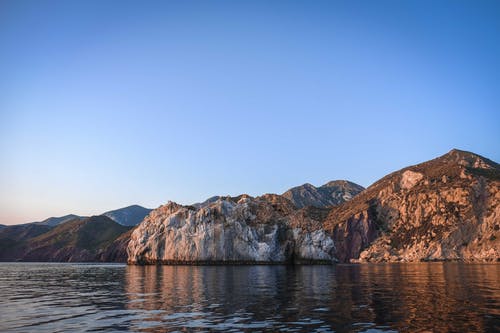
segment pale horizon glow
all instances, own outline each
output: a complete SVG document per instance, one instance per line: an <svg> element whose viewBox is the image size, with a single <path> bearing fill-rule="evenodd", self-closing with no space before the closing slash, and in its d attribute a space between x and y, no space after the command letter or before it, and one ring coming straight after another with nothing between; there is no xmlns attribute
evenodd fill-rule
<svg viewBox="0 0 500 333"><path fill-rule="evenodd" d="M319 186L331 180L346 179L366 187L390 172L443 155L453 148L471 151L498 162L500 158L500 2L496 1L189 1L63 1L5 0L0 3L0 224L17 224L70 214L90 216L134 204L154 208L170 200L184 204L199 202L214 195L281 193L304 182Z"/></svg>

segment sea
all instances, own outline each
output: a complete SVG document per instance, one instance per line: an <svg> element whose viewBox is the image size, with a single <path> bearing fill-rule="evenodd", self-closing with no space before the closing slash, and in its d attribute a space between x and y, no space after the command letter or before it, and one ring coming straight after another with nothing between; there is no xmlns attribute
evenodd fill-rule
<svg viewBox="0 0 500 333"><path fill-rule="evenodd" d="M471 264L447 262L432 263L354 264L288 266L284 265L196 266L129 266L122 264L54 263L0 263L0 332L282 332L500 332L500 264Z"/></svg>

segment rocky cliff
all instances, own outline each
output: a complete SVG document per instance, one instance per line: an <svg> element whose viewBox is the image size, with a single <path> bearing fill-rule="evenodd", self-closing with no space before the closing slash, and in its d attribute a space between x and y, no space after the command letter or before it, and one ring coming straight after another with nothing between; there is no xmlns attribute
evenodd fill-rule
<svg viewBox="0 0 500 333"><path fill-rule="evenodd" d="M448 154L436 159L400 170L381 179L351 201L332 209L324 222L324 228L332 237L336 246L335 257L341 261L369 261L373 262L388 261L454 260L473 261L498 261L500 257L500 168L497 163L472 153L452 149Z"/></svg>
<svg viewBox="0 0 500 333"><path fill-rule="evenodd" d="M454 260L471 261L498 261L500 257L500 168L497 163L475 154L457 150L453 150L442 157L395 172L383 178L359 194L361 188L351 183L330 183L319 189L307 184L290 190L283 195L266 195L254 198L245 195L238 197L215 197L194 206L186 206L170 203L155 210L132 232L128 248L129 263L143 263L288 262L320 261L333 262ZM339 205L327 208L333 201L322 201L326 197L347 201ZM344 190L333 189L340 185Z"/></svg>
<svg viewBox="0 0 500 333"><path fill-rule="evenodd" d="M314 262L333 262L334 242L322 229L321 219L327 214L317 209L307 209L299 210L287 199L278 195L266 195L254 198L246 195L237 197L223 197L196 206L182 206L171 202L153 211L145 219L132 233L128 248L128 262L134 264L172 263L257 263Z"/></svg>

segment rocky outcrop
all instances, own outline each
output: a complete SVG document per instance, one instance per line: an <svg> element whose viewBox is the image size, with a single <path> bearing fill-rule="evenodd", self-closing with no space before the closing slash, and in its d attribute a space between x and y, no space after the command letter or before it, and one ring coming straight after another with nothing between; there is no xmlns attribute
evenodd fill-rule
<svg viewBox="0 0 500 333"><path fill-rule="evenodd" d="M266 195L254 198L245 195L238 197L215 197L195 206L182 206L172 202L155 210L132 233L128 249L129 263L139 264L162 263L249 263L323 261L358 262L448 260L477 261L498 261L500 257L500 168L498 164L478 155L457 150L453 150L442 157L397 171L383 178L353 198L346 194L339 196L348 202L327 208L333 201L326 203L316 187L307 184L290 190L283 195ZM327 187L335 188L331 182Z"/></svg>
<svg viewBox="0 0 500 333"><path fill-rule="evenodd" d="M198 206L182 206L171 202L151 212L145 219L132 233L128 248L128 262L132 264L176 263L274 263L297 262L333 262L334 243L322 228L322 218L326 217L325 212L309 209L299 210L288 200L278 195L266 195L254 198L246 195L236 197L220 197L214 201L209 201Z"/></svg>
<svg viewBox="0 0 500 333"><path fill-rule="evenodd" d="M338 205L350 200L365 189L361 186L345 180L337 180L335 181L331 181L319 187L316 187L308 183L292 188L281 195L291 201L297 208L302 208L308 206L312 206L322 208L324 208Z"/></svg>
<svg viewBox="0 0 500 333"><path fill-rule="evenodd" d="M458 150L453 150L442 157L392 173L374 184L351 201L332 209L324 223L324 228L332 235L336 249L335 256L341 261L368 261L372 262L391 261L455 260L470 261L498 261L500 257L500 168L498 164L478 155Z"/></svg>

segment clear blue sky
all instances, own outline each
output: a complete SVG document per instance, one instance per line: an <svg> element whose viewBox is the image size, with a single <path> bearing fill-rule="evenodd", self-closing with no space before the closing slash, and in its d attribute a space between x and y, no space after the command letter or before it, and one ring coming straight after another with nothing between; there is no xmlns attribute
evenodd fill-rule
<svg viewBox="0 0 500 333"><path fill-rule="evenodd" d="M170 199L187 205L217 194L223 195L277 193L306 182L319 185L334 179L347 179L366 186L393 170L442 155L454 147L478 153L495 160L500 161L500 1L157 1L44 1L4 0L0 2L0 223L12 224L72 213L84 215L94 214L135 203L154 208Z"/></svg>

